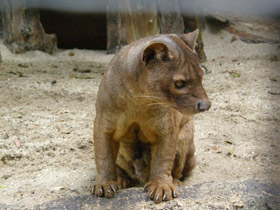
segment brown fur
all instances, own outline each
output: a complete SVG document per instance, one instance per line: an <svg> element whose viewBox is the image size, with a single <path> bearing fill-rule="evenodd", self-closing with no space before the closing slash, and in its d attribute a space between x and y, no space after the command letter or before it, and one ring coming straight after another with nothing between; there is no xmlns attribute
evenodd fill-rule
<svg viewBox="0 0 280 210"><path fill-rule="evenodd" d="M94 124L94 141L97 176L93 191L96 196L112 197L119 188L125 188L131 186L135 180L146 183L145 189L148 196L157 203L163 200L170 200L178 195L175 185L180 185L180 180L188 175L195 165L193 135L194 131L192 117L195 113L208 110L211 104L202 86L203 71L200 67L199 60L194 50L198 31L180 36L174 35L159 35L142 39L122 48L114 57L101 83L96 104L96 116Z"/></svg>

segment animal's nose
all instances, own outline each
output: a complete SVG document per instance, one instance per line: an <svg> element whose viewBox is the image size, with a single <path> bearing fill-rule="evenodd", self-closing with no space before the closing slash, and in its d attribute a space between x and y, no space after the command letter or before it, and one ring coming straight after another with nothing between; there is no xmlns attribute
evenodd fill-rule
<svg viewBox="0 0 280 210"><path fill-rule="evenodd" d="M205 102L207 101L200 101L197 103L196 110L197 108L197 112L203 112L209 110L211 106L211 102L209 101Z"/></svg>

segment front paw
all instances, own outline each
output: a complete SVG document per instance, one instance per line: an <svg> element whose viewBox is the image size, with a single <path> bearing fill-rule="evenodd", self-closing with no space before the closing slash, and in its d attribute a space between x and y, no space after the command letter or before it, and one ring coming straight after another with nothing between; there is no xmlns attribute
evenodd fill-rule
<svg viewBox="0 0 280 210"><path fill-rule="evenodd" d="M104 196L108 198L112 198L120 188L120 187L116 181L107 181L109 182L105 182L105 184L96 184L92 187L91 192L93 194L97 197L102 197Z"/></svg>
<svg viewBox="0 0 280 210"><path fill-rule="evenodd" d="M155 203L159 203L163 201L167 201L177 197L178 196L178 192L175 186L171 182L161 181L158 181L154 182L149 182L145 185L144 189L147 193L147 195L150 199L154 200Z"/></svg>

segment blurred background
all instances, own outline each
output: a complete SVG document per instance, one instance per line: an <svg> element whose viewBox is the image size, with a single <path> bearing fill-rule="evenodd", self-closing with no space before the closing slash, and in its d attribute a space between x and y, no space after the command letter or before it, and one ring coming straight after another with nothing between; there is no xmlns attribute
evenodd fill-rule
<svg viewBox="0 0 280 210"><path fill-rule="evenodd" d="M186 33L198 28L205 29L205 22L217 23L217 27L228 27L232 23L239 21L252 21L252 16L257 21L262 22L262 18L272 18L271 22L268 20L267 24L275 24L275 20L279 20L280 10L280 0L269 0L265 1L259 0L236 1L224 0L176 0L172 1L166 0L109 0L105 1L91 0L82 0L78 1L72 0L25 0L21 1L17 0L2 1L1 8L1 13L11 13L9 18L2 14L5 25L13 20L18 19L15 14L17 10L22 10L23 19L37 18L42 25L44 30L48 34L53 34L57 37L55 45L59 48L64 49L71 49L73 48L84 49L107 50L108 53L113 53L122 46L133 41L143 37L160 33ZM13 38L4 34L4 40L9 44ZM0 34L3 34L3 26L0 20ZM17 33L11 31L11 28L6 27L7 33ZM26 24L25 28L28 28L28 20L21 24ZM23 28L17 21L19 27Z"/></svg>

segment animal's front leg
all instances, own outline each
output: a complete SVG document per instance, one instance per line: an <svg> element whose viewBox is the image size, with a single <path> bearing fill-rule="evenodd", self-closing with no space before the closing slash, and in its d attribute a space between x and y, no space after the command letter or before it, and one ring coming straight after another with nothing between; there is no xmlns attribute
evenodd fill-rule
<svg viewBox="0 0 280 210"><path fill-rule="evenodd" d="M92 193L99 197L104 196L108 198L113 197L116 192L120 188L117 182L116 165L115 161L118 149L118 145L112 139L112 135L103 131L106 129L100 129L99 123L95 123L94 138L95 158L97 174L96 178L96 182L92 189Z"/></svg>
<svg viewBox="0 0 280 210"><path fill-rule="evenodd" d="M150 178L148 182L145 187L145 191L147 191L147 196L151 199L153 199L156 203L160 203L162 201L172 200L170 199L177 197L178 193L173 181L171 174L174 162L176 152L177 132L172 131L170 134L163 136L161 140L157 143L152 146L152 156L151 165Z"/></svg>

